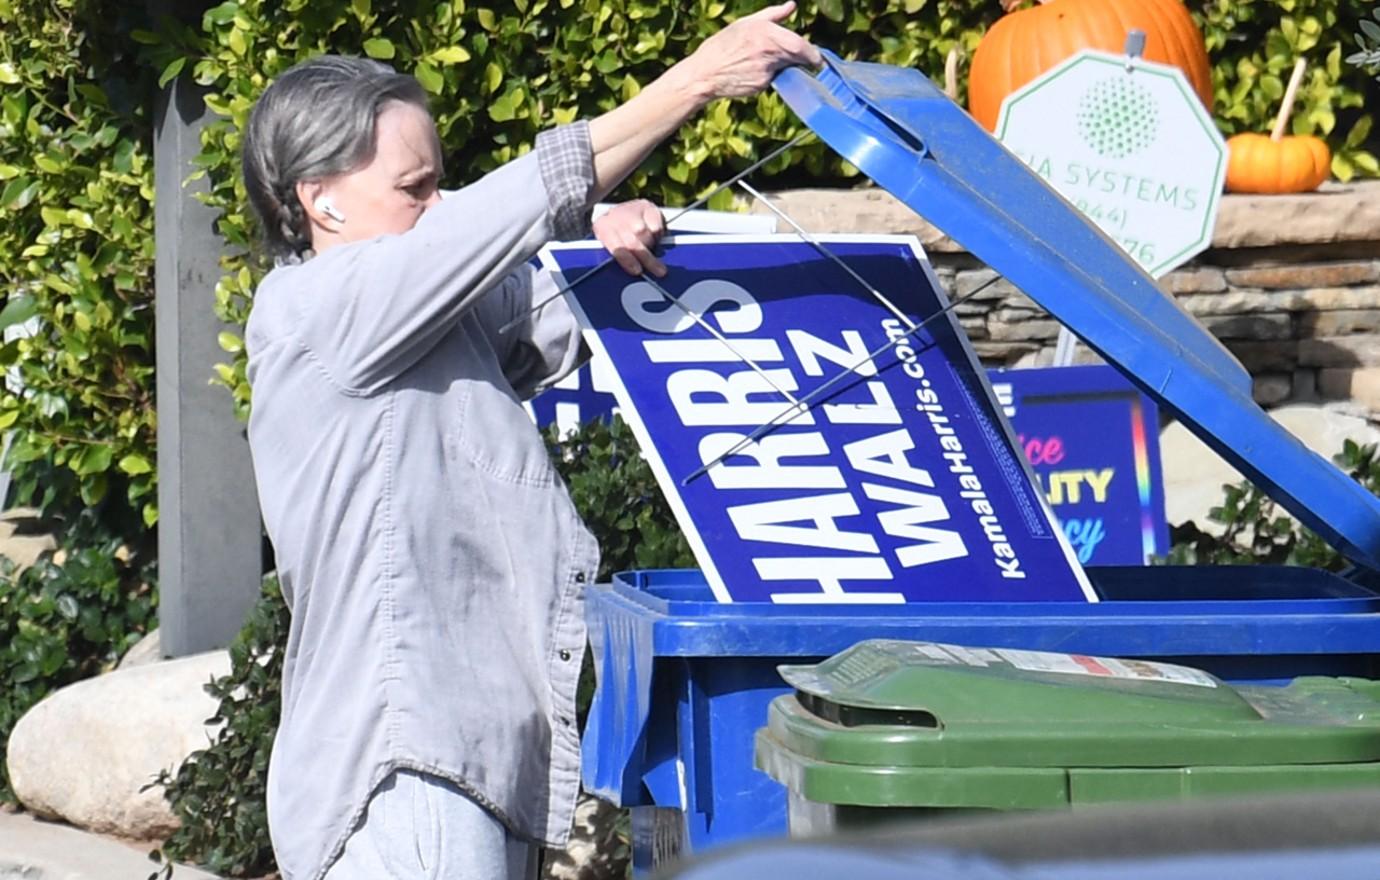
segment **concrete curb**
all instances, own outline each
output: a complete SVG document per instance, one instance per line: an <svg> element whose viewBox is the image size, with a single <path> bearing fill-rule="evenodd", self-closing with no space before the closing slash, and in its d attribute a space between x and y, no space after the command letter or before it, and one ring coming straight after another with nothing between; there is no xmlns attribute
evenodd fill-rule
<svg viewBox="0 0 1380 880"><path fill-rule="evenodd" d="M66 825L39 820L26 813L0 813L0 880L145 880L160 867L146 855L154 846L124 843L82 831ZM216 876L198 869L177 865L172 872L172 880L217 880Z"/></svg>

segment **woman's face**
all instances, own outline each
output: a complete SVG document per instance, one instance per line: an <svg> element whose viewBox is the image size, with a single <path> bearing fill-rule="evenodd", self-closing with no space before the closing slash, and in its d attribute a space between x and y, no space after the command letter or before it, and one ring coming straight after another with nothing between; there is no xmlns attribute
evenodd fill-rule
<svg viewBox="0 0 1380 880"><path fill-rule="evenodd" d="M411 229L426 210L439 202L438 181L442 169L438 137L432 120L427 112L413 104L393 102L384 106L376 120L376 153L369 163L353 171L317 183L314 191L310 184L303 200L312 216L314 249L318 251L333 244L365 240L388 234L398 234ZM324 195L344 221L314 211L314 203Z"/></svg>

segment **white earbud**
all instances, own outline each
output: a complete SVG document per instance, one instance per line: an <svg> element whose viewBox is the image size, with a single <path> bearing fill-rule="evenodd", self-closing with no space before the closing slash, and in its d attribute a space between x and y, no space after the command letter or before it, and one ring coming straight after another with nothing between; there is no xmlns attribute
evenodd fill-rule
<svg viewBox="0 0 1380 880"><path fill-rule="evenodd" d="M333 204L329 198L323 196L315 200L314 205L316 210L339 223L344 223L346 219Z"/></svg>

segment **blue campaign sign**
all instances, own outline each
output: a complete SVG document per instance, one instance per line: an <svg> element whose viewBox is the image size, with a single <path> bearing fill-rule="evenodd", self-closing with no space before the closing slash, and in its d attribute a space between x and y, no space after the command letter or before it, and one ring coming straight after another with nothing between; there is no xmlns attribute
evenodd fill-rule
<svg viewBox="0 0 1380 880"><path fill-rule="evenodd" d="M571 297L595 355L610 364L615 394L718 600L793 603L897 603L911 601L987 601L1096 600L1074 555L1033 483L976 359L951 313L915 329L947 303L915 239L902 236L830 236L821 241L847 268L794 235L753 237L695 236L663 241L669 275L656 284L608 266L576 286ZM566 284L604 261L606 252L594 242L552 246L542 257Z"/></svg>
<svg viewBox="0 0 1380 880"><path fill-rule="evenodd" d="M991 371L991 381L1048 501L1082 563L1090 565L1139 565L1168 552L1168 531L1164 509L1163 480L1159 448L1157 406L1110 365Z"/></svg>

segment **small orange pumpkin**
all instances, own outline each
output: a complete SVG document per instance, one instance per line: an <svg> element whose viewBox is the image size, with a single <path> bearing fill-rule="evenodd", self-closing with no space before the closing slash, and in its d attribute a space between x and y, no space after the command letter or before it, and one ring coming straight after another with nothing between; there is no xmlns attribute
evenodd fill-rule
<svg viewBox="0 0 1380 880"><path fill-rule="evenodd" d="M1313 191L1330 175L1331 151L1321 139L1313 136L1284 136L1277 140L1268 135L1257 133L1241 133L1227 140L1229 155L1226 183L1228 191L1243 193L1292 193Z"/></svg>
<svg viewBox="0 0 1380 880"><path fill-rule="evenodd" d="M1143 56L1147 60L1180 67L1209 112L1213 104L1211 74L1203 38L1186 7L1178 0L1040 0L1040 4L1026 10L1012 11L1022 0L1001 0L1008 12L987 31L975 51L969 75L969 112L989 131L994 129L1004 97L1084 48L1121 53L1130 30L1141 30L1147 35Z"/></svg>
<svg viewBox="0 0 1380 880"><path fill-rule="evenodd" d="M1229 154L1225 188L1232 192L1274 194L1307 192L1316 189L1330 174L1331 153L1323 139L1308 135L1284 135L1295 97L1305 69L1304 59L1298 59L1271 134L1240 133L1227 140Z"/></svg>

